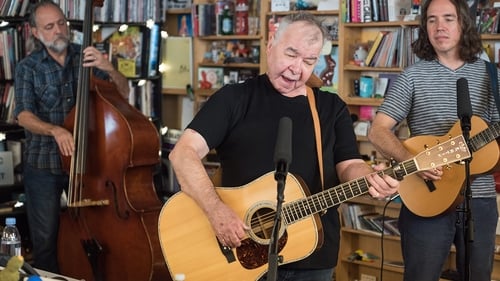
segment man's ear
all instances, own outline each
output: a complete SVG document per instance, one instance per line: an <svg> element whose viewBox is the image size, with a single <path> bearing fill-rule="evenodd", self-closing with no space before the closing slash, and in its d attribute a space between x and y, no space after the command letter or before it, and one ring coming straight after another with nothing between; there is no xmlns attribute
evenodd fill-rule
<svg viewBox="0 0 500 281"><path fill-rule="evenodd" d="M39 39L38 29L36 27L32 27L31 30L32 35L37 39Z"/></svg>

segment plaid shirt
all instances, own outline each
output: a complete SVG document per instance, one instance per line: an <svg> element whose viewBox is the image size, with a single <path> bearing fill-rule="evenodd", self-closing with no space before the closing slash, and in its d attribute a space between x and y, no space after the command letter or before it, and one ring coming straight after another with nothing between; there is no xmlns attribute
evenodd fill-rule
<svg viewBox="0 0 500 281"><path fill-rule="evenodd" d="M15 70L15 103L14 116L18 116L23 111L30 111L39 117L42 121L61 126L64 122L65 118L75 105L78 83L79 65L81 50L79 45L71 44L68 48L68 53L64 66L59 65L47 52L45 47L35 51L17 64ZM51 136L34 134L25 129L26 140L24 151L24 161L34 167L41 169L50 169L52 173L61 174L61 162L59 150L55 139ZM94 68L94 76L104 79L109 79L108 75L104 72Z"/></svg>

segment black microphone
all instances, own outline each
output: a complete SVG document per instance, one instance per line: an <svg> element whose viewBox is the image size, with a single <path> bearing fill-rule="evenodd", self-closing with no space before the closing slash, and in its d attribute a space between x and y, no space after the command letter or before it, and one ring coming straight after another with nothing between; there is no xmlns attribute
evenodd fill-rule
<svg viewBox="0 0 500 281"><path fill-rule="evenodd" d="M458 117L461 123L462 131L468 131L471 129L471 125L472 109L467 79L463 78L459 78L456 83L457 87L457 111Z"/></svg>
<svg viewBox="0 0 500 281"><path fill-rule="evenodd" d="M288 117L282 117L279 122L278 132L275 147L274 162L276 165L276 171L275 176L276 180L285 178L288 171L288 167L291 162L292 158L292 120Z"/></svg>

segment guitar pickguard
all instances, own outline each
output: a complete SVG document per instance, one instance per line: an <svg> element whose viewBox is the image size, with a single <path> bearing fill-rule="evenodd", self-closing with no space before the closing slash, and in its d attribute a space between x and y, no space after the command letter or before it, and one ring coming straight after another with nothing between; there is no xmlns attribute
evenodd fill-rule
<svg viewBox="0 0 500 281"><path fill-rule="evenodd" d="M236 249L238 259L243 267L247 269L254 269L259 267L268 263L268 254L269 246L257 243L251 239L247 238L242 241L242 245ZM278 252L280 252L285 246L289 237L286 231L283 236L279 238L278 245Z"/></svg>

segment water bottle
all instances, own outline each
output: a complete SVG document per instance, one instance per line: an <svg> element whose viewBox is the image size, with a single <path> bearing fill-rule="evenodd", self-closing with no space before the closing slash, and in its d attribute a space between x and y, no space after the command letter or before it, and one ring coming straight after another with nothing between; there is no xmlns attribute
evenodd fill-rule
<svg viewBox="0 0 500 281"><path fill-rule="evenodd" d="M2 233L0 248L0 252L7 255L14 256L21 255L21 237L18 230L16 226L16 218L12 217L7 217L5 221L5 226Z"/></svg>

